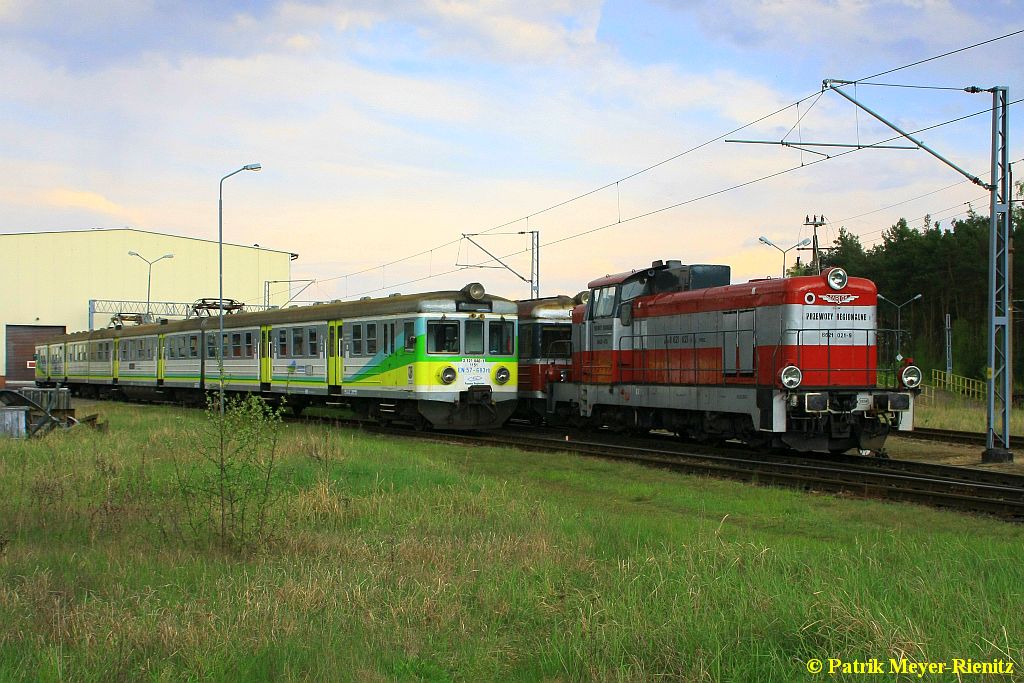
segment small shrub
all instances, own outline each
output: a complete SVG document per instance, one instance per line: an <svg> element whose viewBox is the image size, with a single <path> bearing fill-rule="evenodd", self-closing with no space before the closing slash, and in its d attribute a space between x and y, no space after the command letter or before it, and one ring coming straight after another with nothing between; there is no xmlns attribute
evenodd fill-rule
<svg viewBox="0 0 1024 683"><path fill-rule="evenodd" d="M265 539L270 532L270 516L279 495L277 450L283 406L273 407L256 395L227 399L223 418L220 414L218 395L208 395L206 417L195 437L195 456L187 460L174 457L176 481L184 511L184 524L174 525L179 532L202 544L212 539L223 551L245 552Z"/></svg>

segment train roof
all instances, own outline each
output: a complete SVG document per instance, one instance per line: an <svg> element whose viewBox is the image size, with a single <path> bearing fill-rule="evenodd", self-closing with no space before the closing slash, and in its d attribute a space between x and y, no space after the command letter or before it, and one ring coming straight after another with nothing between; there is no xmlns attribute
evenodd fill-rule
<svg viewBox="0 0 1024 683"><path fill-rule="evenodd" d="M588 288L593 289L616 285L635 280L642 281L647 285L645 294L653 294L669 292L677 292L729 285L731 276L731 268L726 265L704 264L684 264L678 260L658 261L652 263L651 267L605 276L589 283Z"/></svg>
<svg viewBox="0 0 1024 683"><path fill-rule="evenodd" d="M793 277L752 280L745 283L685 292L672 292L643 297L637 301L637 315L641 317L666 315L703 310L723 310L786 304L872 306L877 304L877 290L873 281L865 278L849 277L845 286L835 291L828 283L829 269L820 274Z"/></svg>
<svg viewBox="0 0 1024 683"><path fill-rule="evenodd" d="M518 314L520 319L535 319L568 320L574 307L586 302L589 298L589 291L584 291L573 297L563 295L518 301Z"/></svg>
<svg viewBox="0 0 1024 683"><path fill-rule="evenodd" d="M224 329L259 326L266 324L275 325L361 317L429 313L454 313L465 310L477 312L486 305L487 312L505 315L517 315L517 302L504 298L486 294L476 300L468 294L470 285L462 290L431 292L343 302L336 302L254 312L233 313L224 316ZM207 330L218 327L218 316L214 315L182 320L92 331L77 332L57 337L63 342L165 334L182 331Z"/></svg>

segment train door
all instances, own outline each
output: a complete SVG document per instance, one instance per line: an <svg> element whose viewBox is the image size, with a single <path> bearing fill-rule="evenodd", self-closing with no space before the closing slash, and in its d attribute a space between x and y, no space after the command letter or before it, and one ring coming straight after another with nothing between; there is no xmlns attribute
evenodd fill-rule
<svg viewBox="0 0 1024 683"><path fill-rule="evenodd" d="M260 349L259 353L260 361L259 373L261 389L263 391L269 391L271 387L272 353L272 346L271 342L272 328L269 326L262 326L260 333Z"/></svg>
<svg viewBox="0 0 1024 683"><path fill-rule="evenodd" d="M121 339L116 337L113 341L112 362L112 380L115 385L118 382L120 365L120 351Z"/></svg>
<svg viewBox="0 0 1024 683"><path fill-rule="evenodd" d="M328 321L328 328L327 354L328 372L328 383L330 388L338 387L342 384L343 370L342 338L343 326L342 321Z"/></svg>
<svg viewBox="0 0 1024 683"><path fill-rule="evenodd" d="M721 338L722 342L722 367L723 375L727 377L734 376L751 375L754 371L754 361L755 357L754 348L754 313L752 309L736 311L729 311L722 314Z"/></svg>
<svg viewBox="0 0 1024 683"><path fill-rule="evenodd" d="M612 285L594 290L590 304L587 324L586 351L584 355L583 378L584 383L606 384L612 382L612 371L615 330L615 308L617 296L617 286Z"/></svg>
<svg viewBox="0 0 1024 683"><path fill-rule="evenodd" d="M156 377L158 386L163 385L165 377L165 360L166 356L165 349L166 340L164 335L158 335L156 351L157 362Z"/></svg>

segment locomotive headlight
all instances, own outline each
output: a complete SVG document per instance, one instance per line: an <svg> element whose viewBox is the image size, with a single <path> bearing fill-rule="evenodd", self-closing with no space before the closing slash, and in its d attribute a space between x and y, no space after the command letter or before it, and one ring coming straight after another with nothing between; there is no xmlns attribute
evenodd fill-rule
<svg viewBox="0 0 1024 683"><path fill-rule="evenodd" d="M784 367L780 374L780 380L784 387L788 389L795 389L802 383L802 373L800 369L793 365Z"/></svg>
<svg viewBox="0 0 1024 683"><path fill-rule="evenodd" d="M448 385L452 384L457 378L457 373L455 369L451 366L447 366L441 371L440 375L440 379L443 384Z"/></svg>
<svg viewBox="0 0 1024 683"><path fill-rule="evenodd" d="M495 380L497 384L502 385L506 384L509 380L511 376L509 369L505 367L499 367L495 373Z"/></svg>
<svg viewBox="0 0 1024 683"><path fill-rule="evenodd" d="M921 384L923 376L921 371L917 366L909 365L901 371L901 378L903 385L909 388L916 388Z"/></svg>
<svg viewBox="0 0 1024 683"><path fill-rule="evenodd" d="M827 279L828 284L832 289L837 290L843 289L848 283L848 276L844 269L836 267L838 268L833 268L828 272Z"/></svg>

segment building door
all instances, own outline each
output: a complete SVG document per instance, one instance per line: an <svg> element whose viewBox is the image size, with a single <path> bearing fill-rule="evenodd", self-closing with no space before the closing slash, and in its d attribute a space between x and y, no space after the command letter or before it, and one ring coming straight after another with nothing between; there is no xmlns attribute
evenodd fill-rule
<svg viewBox="0 0 1024 683"><path fill-rule="evenodd" d="M5 375L6 381L35 381L34 362L35 345L61 334L65 334L66 330L65 326L23 325L5 325L6 349L6 364Z"/></svg>

